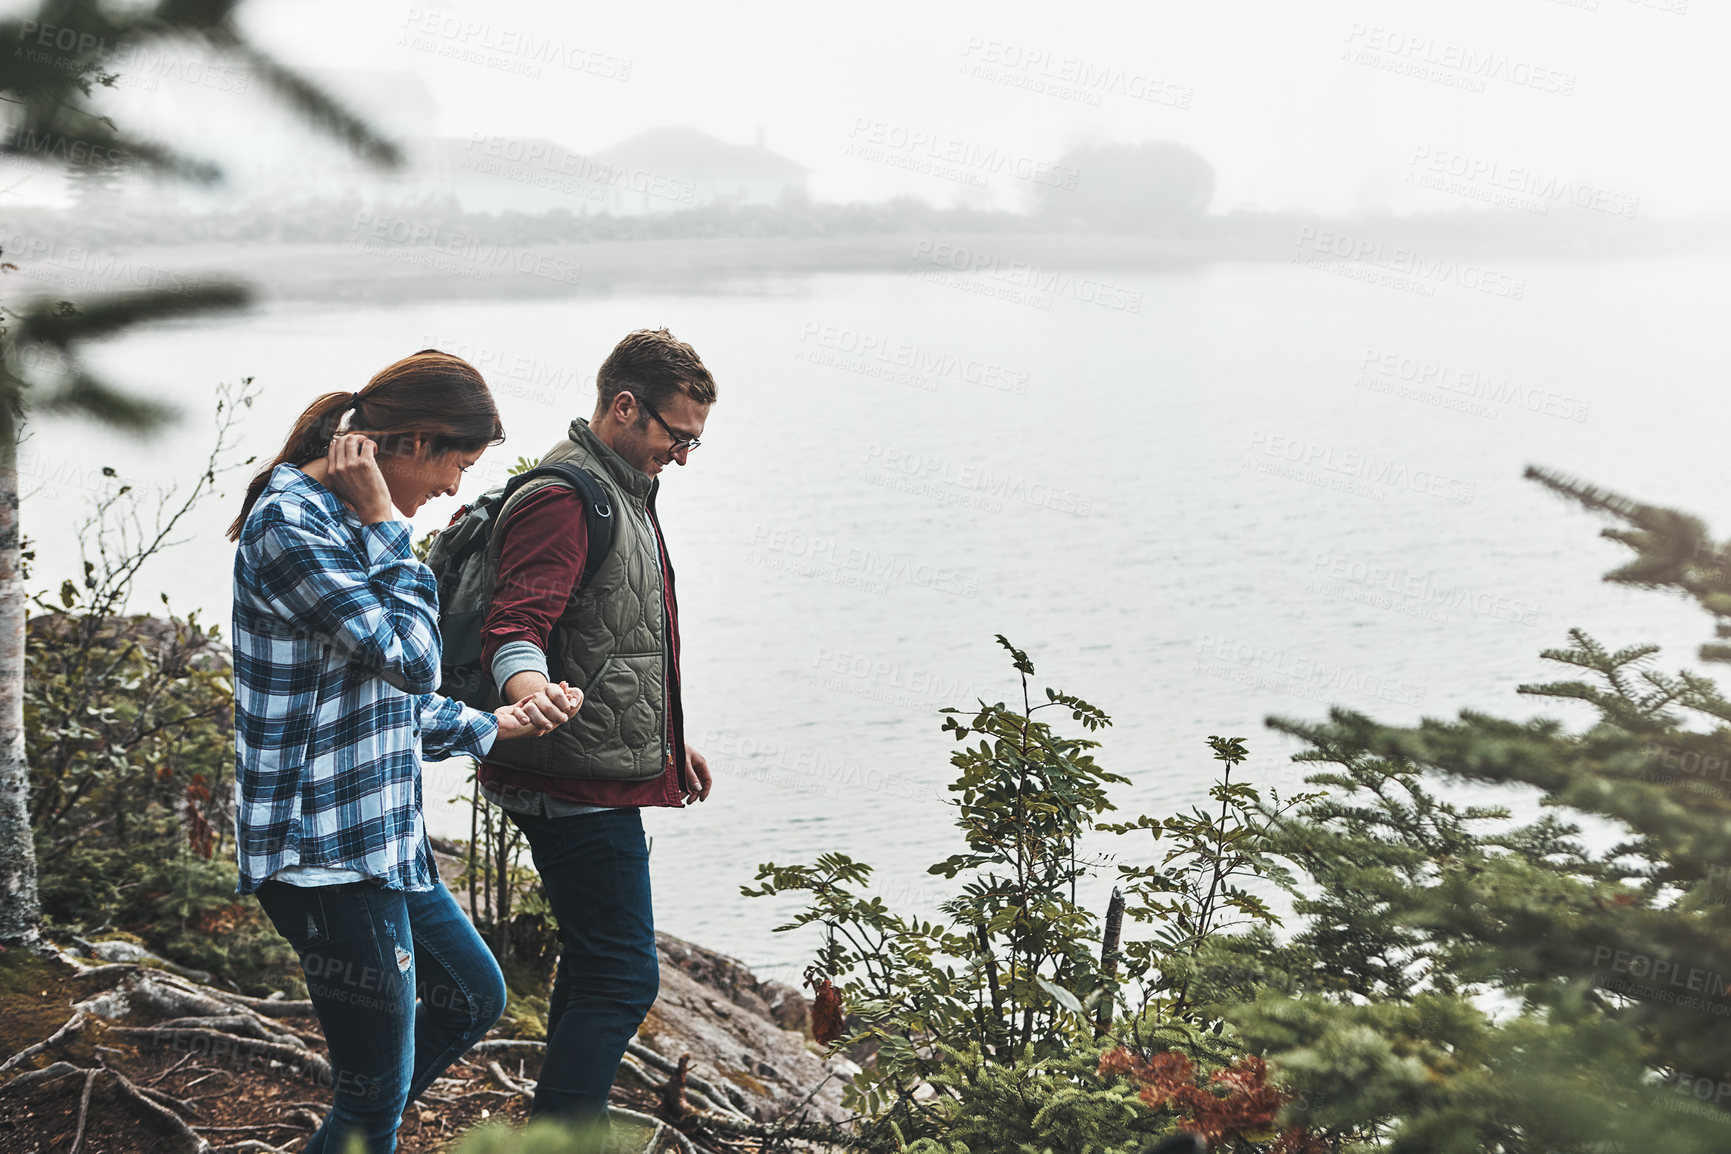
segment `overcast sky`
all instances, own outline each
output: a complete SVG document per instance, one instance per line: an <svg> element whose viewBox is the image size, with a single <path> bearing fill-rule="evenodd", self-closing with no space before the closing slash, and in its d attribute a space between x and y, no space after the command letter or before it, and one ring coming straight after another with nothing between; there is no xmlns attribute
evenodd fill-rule
<svg viewBox="0 0 1731 1154"><path fill-rule="evenodd" d="M823 199L875 199L909 192L939 204L1025 205L1034 184L998 170L983 190L966 181L910 173L884 159L1003 156L1043 165L1077 144L1173 139L1196 149L1217 169L1216 209L1446 209L1470 202L1460 194L1420 189L1406 179L1428 164L1441 173L1472 168L1479 182L1553 178L1639 199L1642 215L1678 215L1731 207L1725 0L1462 0L1386 3L1369 0L1212 0L1208 3L1071 4L884 2L869 4L697 2L598 5L512 0L416 5L324 0L255 0L243 7L244 23L282 58L307 68L388 71L421 76L433 100L418 110L409 84L380 116L410 131L548 138L580 151L596 150L651 126L686 123L734 143L756 139L810 169L812 193ZM257 142L260 117L287 117L251 96L226 95L170 69L119 94L135 118L171 113L174 137L232 158ZM298 130L309 164L327 163L335 151ZM863 157L857 145L918 142Z"/></svg>

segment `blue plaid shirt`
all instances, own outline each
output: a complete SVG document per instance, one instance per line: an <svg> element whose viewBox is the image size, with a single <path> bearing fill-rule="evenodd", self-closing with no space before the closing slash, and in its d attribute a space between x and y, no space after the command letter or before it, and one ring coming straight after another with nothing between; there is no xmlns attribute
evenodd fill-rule
<svg viewBox="0 0 1731 1154"><path fill-rule="evenodd" d="M291 465L279 465L243 526L235 566L234 626L236 843L241 893L248 893L283 867L299 864L351 868L398 890L428 890L439 883L423 820L421 762L462 754L481 758L498 732L495 717L431 692L441 680L436 580L410 550L410 527L400 520L364 525L332 492Z"/></svg>

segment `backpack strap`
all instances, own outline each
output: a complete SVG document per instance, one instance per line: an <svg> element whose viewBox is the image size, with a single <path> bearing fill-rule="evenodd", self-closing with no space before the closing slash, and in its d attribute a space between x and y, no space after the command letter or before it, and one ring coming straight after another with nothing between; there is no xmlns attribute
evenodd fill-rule
<svg viewBox="0 0 1731 1154"><path fill-rule="evenodd" d="M616 535L613 501L598 479L585 468L565 462L554 462L534 467L511 478L503 491L489 543L495 573L505 520L519 502L535 492L553 485L563 484L574 490L583 501L587 534L585 565L578 586L579 590L587 585L611 551Z"/></svg>

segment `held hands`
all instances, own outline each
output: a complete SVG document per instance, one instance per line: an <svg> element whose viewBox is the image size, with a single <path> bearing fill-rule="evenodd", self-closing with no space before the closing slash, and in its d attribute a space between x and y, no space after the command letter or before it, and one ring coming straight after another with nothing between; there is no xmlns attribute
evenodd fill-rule
<svg viewBox="0 0 1731 1154"><path fill-rule="evenodd" d="M513 704L505 705L494 711L500 726L497 740L546 735L577 713L584 695L563 681L559 683L546 683L540 688L522 697Z"/></svg>
<svg viewBox="0 0 1731 1154"><path fill-rule="evenodd" d="M363 523L370 524L394 519L393 501L384 477L377 464L377 443L364 434L341 434L332 439L327 455L327 484L356 514Z"/></svg>

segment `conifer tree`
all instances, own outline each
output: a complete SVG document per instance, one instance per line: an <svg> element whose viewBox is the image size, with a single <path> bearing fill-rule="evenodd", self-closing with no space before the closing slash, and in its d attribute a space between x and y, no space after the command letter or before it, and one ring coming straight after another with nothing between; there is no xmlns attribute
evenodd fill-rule
<svg viewBox="0 0 1731 1154"><path fill-rule="evenodd" d="M1597 717L1578 732L1553 719L1505 720L1476 712L1399 728L1338 708L1320 725L1273 717L1269 724L1309 743L1298 759L1326 768L1310 780L1328 790L1278 824L1279 849L1307 875L1293 890L1307 925L1287 943L1238 941L1246 1001L1230 1014L1244 1042L1267 1055L1298 1099L1291 1118L1318 1128L1370 1125L1398 1152L1662 1150L1683 1154L1731 1149L1731 708L1713 681L1698 672L1662 673L1652 645L1613 647L1576 628L1566 645L1543 652L1562 677L1519 687L1540 701L1586 703ZM1715 541L1696 517L1630 500L1547 471L1527 474L1558 494L1617 522L1604 533L1636 554L1607 580L1689 596L1715 618L1715 638L1698 651L1702 662L1731 661L1731 542ZM1508 807L1468 806L1447 799L1456 782L1530 787ZM1583 834L1582 814L1597 819L1592 837Z"/></svg>
<svg viewBox="0 0 1731 1154"><path fill-rule="evenodd" d="M118 169L210 184L222 176L215 164L124 129L97 107L96 89L111 88L138 48L163 43L205 49L243 66L315 129L342 140L372 162L388 165L399 161L397 148L307 79L280 64L244 37L235 21L237 0L164 0L121 6L89 0L44 0L29 17L0 21L0 155L56 166L92 168L98 183ZM23 708L25 593L21 568L17 448L22 424L31 409L75 414L109 426L144 433L160 426L171 414L161 401L129 395L93 375L78 356L83 345L147 322L240 307L249 297L245 287L237 282L214 281L73 301L45 299L0 312L0 943L34 943L40 914L27 802L28 772L24 753Z"/></svg>

